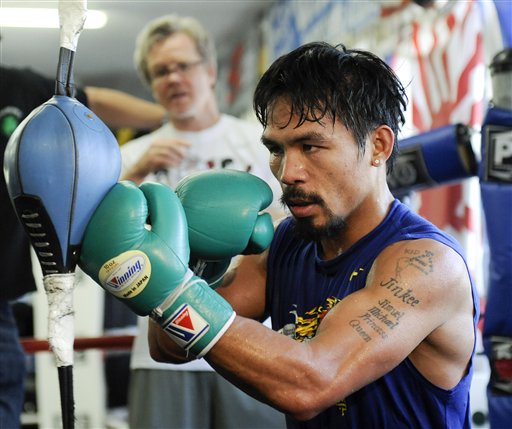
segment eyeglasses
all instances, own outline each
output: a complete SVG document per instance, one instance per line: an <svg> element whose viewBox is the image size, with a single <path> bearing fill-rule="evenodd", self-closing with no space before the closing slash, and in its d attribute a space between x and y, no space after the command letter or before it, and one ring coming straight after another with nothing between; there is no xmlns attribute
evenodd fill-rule
<svg viewBox="0 0 512 429"><path fill-rule="evenodd" d="M160 80L169 76L174 73L176 73L182 76L189 74L194 68L203 63L204 63L204 59L193 62L180 62L170 65L164 65L156 67L154 70L150 71L150 77L152 81Z"/></svg>

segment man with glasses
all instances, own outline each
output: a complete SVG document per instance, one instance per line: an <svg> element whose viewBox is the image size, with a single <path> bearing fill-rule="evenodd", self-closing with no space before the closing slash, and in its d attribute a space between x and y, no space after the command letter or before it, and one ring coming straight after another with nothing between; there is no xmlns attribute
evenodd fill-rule
<svg viewBox="0 0 512 429"><path fill-rule="evenodd" d="M157 130L123 145L121 149L123 163L122 178L139 184L144 181L156 181L175 188L180 179L195 171L216 168L227 168L250 172L267 181L273 188L276 202L280 193L277 181L272 177L268 164L268 154L260 142L261 130L259 124L245 121L219 112L215 96L217 74L216 53L212 38L195 18L170 15L151 21L138 36L134 59L142 80L149 86L156 101L166 109L168 120ZM183 365L160 364L152 360L149 354L147 339L147 318L138 318L138 333L132 353L129 398L130 428L170 428L169 424L176 428L262 429L284 427L284 415L242 393L214 372L203 359Z"/></svg>

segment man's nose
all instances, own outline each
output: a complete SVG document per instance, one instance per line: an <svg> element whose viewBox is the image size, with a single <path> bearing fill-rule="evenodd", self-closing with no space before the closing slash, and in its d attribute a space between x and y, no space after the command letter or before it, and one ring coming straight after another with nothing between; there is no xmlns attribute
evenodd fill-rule
<svg viewBox="0 0 512 429"><path fill-rule="evenodd" d="M304 181L306 177L306 171L304 165L303 159L299 155L291 153L286 153L283 158L279 170L279 181L285 184L289 185Z"/></svg>
<svg viewBox="0 0 512 429"><path fill-rule="evenodd" d="M173 82L181 80L182 76L182 75L177 68L168 68L166 72L166 81L171 82Z"/></svg>

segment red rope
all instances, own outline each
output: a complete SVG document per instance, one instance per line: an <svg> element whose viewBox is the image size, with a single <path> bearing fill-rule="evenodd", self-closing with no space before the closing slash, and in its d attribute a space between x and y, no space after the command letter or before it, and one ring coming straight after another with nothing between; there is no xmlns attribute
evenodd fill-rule
<svg viewBox="0 0 512 429"><path fill-rule="evenodd" d="M120 336L86 337L75 338L74 343L74 350L99 349L131 349L135 337L131 335L122 335ZM50 351L49 345L47 340L44 340L32 338L22 338L21 343L26 353L34 353L44 351Z"/></svg>

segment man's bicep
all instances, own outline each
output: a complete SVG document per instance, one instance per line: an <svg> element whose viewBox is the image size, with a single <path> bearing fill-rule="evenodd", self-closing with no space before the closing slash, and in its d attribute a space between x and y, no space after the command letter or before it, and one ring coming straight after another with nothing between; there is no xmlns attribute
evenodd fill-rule
<svg viewBox="0 0 512 429"><path fill-rule="evenodd" d="M320 326L314 341L322 354L329 349L336 352L340 361L340 373L346 374L347 367L351 369L354 379L344 380L356 388L385 374L413 352L420 343L441 324L446 316L442 310L448 306L444 301L442 283L446 268L438 259L442 256L434 253L440 250L421 243L407 243L387 250L377 259L368 276L366 286L342 300L327 314Z"/></svg>
<svg viewBox="0 0 512 429"><path fill-rule="evenodd" d="M380 290L363 289L352 294L338 303L324 318L311 345L317 347L320 354L337 354L339 361L339 366L337 370L344 378L343 382L357 389L387 373L409 355L421 340L424 334L416 329L416 318L413 311L408 311L390 300L384 292Z"/></svg>

